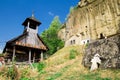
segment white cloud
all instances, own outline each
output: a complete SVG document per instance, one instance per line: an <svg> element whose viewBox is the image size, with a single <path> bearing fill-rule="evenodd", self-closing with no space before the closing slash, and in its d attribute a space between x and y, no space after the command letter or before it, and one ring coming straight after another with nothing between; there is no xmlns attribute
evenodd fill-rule
<svg viewBox="0 0 120 80"><path fill-rule="evenodd" d="M47 13L51 16L54 16L54 13L50 12Z"/></svg>

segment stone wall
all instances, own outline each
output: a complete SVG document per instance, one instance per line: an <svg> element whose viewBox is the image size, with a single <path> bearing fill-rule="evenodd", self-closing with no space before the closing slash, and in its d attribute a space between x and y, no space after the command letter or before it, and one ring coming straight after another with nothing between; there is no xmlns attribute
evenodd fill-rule
<svg viewBox="0 0 120 80"><path fill-rule="evenodd" d="M80 41L88 39L93 40L99 39L101 36L101 35L109 37L107 36L109 36L120 33L120 0L81 0L79 3L77 9L76 6L70 14L69 14L66 24L65 30L65 34L66 42L73 36L78 35L80 36ZM70 44L65 44L68 45Z"/></svg>

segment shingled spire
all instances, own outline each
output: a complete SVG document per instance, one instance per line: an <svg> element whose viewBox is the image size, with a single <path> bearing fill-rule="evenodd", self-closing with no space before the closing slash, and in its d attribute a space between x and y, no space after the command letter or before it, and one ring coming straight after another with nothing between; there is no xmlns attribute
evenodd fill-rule
<svg viewBox="0 0 120 80"><path fill-rule="evenodd" d="M22 25L24 26L24 32L27 32L25 31L30 32L38 33L38 26L42 23L35 18L33 13L32 12L32 16L28 18L26 18L26 19L23 23Z"/></svg>

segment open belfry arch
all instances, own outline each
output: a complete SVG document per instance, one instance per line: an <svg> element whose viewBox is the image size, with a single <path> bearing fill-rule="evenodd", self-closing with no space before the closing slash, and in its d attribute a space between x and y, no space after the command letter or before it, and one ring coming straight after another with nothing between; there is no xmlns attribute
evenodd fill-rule
<svg viewBox="0 0 120 80"><path fill-rule="evenodd" d="M44 43L38 34L38 28L41 23L41 22L36 19L32 13L32 17L26 18L26 20L24 21L22 25L24 26L24 30L22 34L22 35L19 36L15 38L10 40L7 42L3 51L3 53L6 53L5 57L7 61L25 62L29 62L29 63L33 62L37 62L43 60L43 53L47 51L48 49L48 48Z"/></svg>

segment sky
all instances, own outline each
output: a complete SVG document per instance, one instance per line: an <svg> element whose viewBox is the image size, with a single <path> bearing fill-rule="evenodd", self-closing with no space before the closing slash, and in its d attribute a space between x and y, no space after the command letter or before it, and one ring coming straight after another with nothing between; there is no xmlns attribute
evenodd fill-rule
<svg viewBox="0 0 120 80"><path fill-rule="evenodd" d="M70 7L72 6L76 6L78 4L79 0L0 0L0 51L4 48L5 44L5 42L18 36L22 34L23 32L24 26L23 28L22 24L26 18L31 17L33 11L34 13L35 18L36 18L42 23L39 27L39 32L38 30L39 35L43 31L48 28L51 22L55 16L59 16L60 21L63 23L65 22L65 19L69 12Z"/></svg>

